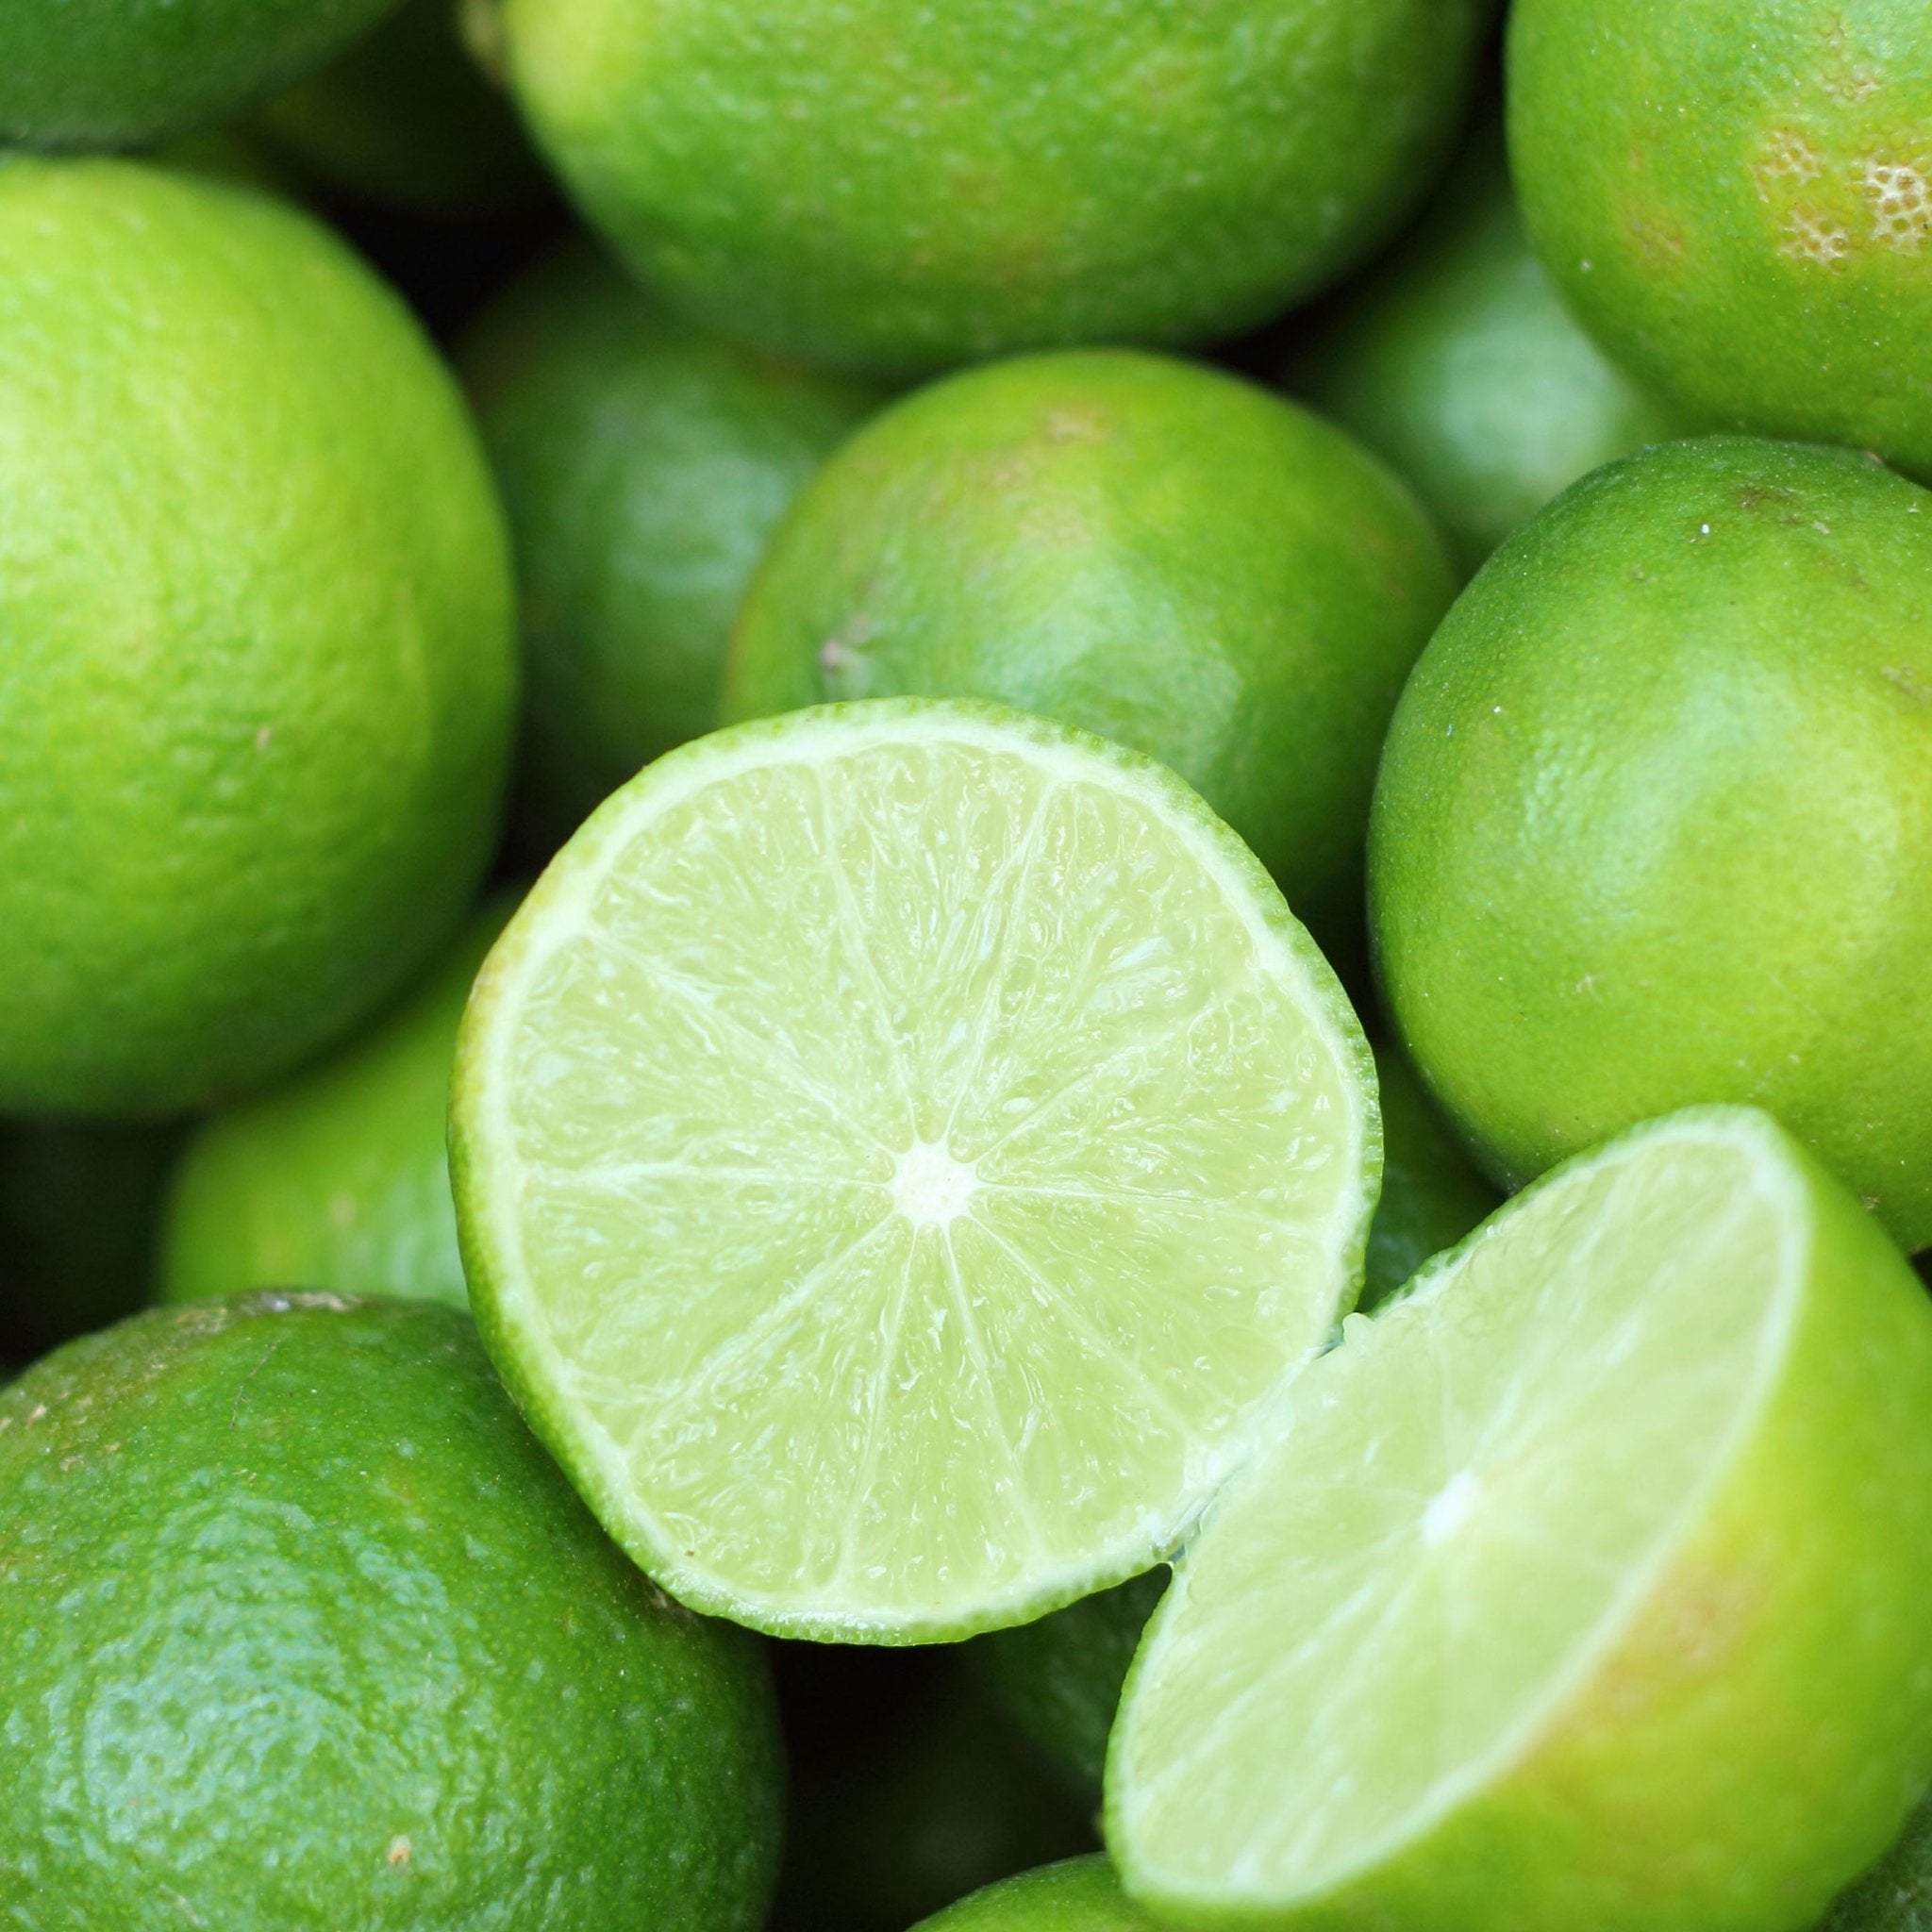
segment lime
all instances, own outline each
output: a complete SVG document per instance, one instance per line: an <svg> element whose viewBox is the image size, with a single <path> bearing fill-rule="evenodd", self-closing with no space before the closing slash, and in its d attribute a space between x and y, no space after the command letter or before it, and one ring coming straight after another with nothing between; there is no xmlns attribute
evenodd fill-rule
<svg viewBox="0 0 1932 1932"><path fill-rule="evenodd" d="M1509 185L1498 139L1485 137L1389 263L1344 301L1293 374L1317 406L1389 460L1416 489L1466 572L1473 572L1505 537L1568 485L1602 463L1675 433L1664 413L1612 366L1567 312L1531 250Z"/></svg>
<svg viewBox="0 0 1932 1932"><path fill-rule="evenodd" d="M1738 1101L1770 1108L1872 1204L1908 1248L1932 1240L1932 495L1857 455L1734 439L1662 447L1596 473L1508 542L1457 605L1407 686L1384 754L1371 841L1371 907L1388 1005L1418 1069L1489 1171L1512 1185L1629 1123L1695 1101Z"/></svg>
<svg viewBox="0 0 1932 1932"><path fill-rule="evenodd" d="M1925 367L1932 323L1932 44L1924 0L1622 0L1609 19L1600 0L1518 0L1509 29L1510 142L1524 211L1541 253L1586 325L1647 388L1702 424L1867 447L1932 481L1932 385Z"/></svg>
<svg viewBox="0 0 1932 1932"><path fill-rule="evenodd" d="M1117 1878L1104 1856L1088 1856L1031 1871L982 1890L924 1923L920 1932L1153 1932L1153 1924L1122 1891Z"/></svg>
<svg viewBox="0 0 1932 1932"><path fill-rule="evenodd" d="M0 167L0 1108L16 1113L155 1114L218 1099L279 1074L359 1022L441 945L471 900L492 844L514 699L513 613L505 541L483 458L455 387L399 303L325 230L272 197L130 162L13 160Z"/></svg>
<svg viewBox="0 0 1932 1932"><path fill-rule="evenodd" d="M451 1199L445 1142L449 1079L458 1028L473 978L516 903L512 894L491 899L409 998L346 1049L199 1126L172 1178L159 1256L159 1299L176 1304L289 1284L428 1299L462 1307L467 1300Z"/></svg>
<svg viewBox="0 0 1932 1932"><path fill-rule="evenodd" d="M485 966L464 1023L452 1094L452 1163L464 1262L487 1345L526 1412L608 1529L674 1594L779 1634L879 1641L941 1640L1030 1618L1151 1565L1246 1452L1270 1401L1353 1299L1380 1157L1370 1054L1337 983L1248 851L1166 769L1098 740L991 706L905 700L824 708L714 735L663 758L607 802L540 881Z"/></svg>
<svg viewBox="0 0 1932 1932"><path fill-rule="evenodd" d="M152 1291L157 1235L164 1186L182 1137L174 1125L81 1124L60 1121L20 1121L0 1124L0 1354L31 1356L144 1306Z"/></svg>
<svg viewBox="0 0 1932 1932"><path fill-rule="evenodd" d="M499 0L505 64L536 138L586 213L654 287L691 317L775 351L830 364L907 375L1015 348L1096 341L1181 342L1239 332L1334 278L1361 258L1426 188L1465 98L1489 0L1244 0L1097 8L1089 0L958 0L909 9L897 0Z"/></svg>
<svg viewBox="0 0 1932 1932"><path fill-rule="evenodd" d="M1877 1862L1840 1895L1818 1932L1932 1932L1932 1796L1921 1802L1899 1839Z"/></svg>
<svg viewBox="0 0 1932 1932"><path fill-rule="evenodd" d="M58 1352L0 1395L0 1641L10 1685L0 1759L0 1911L20 1927L114 1926L116 1932L307 1932L328 1925L380 1932L607 1932L617 1926L747 1932L759 1924L775 1857L782 1777L768 1669L753 1641L669 1604L604 1539L500 1391L465 1316L444 1307L281 1293L142 1316Z"/></svg>
<svg viewBox="0 0 1932 1932"><path fill-rule="evenodd" d="M224 116L249 98L318 64L377 19L392 0L8 0L0 8L0 142L55 146L106 146L135 144Z"/></svg>
<svg viewBox="0 0 1932 1932"><path fill-rule="evenodd" d="M328 64L265 104L250 120L250 129L299 173L322 185L391 206L430 214L486 215L530 202L543 193L543 178L505 94L484 78L458 34L458 0L405 0L403 5Z"/></svg>
<svg viewBox="0 0 1932 1932"><path fill-rule="evenodd" d="M1911 1270L1851 1197L1768 1118L1752 1109L1707 1108L1652 1123L1575 1159L1503 1210L1296 1382L1271 1441L1215 1503L1182 1558L1131 1674L1108 1763L1108 1840L1130 1894L1175 1924L1477 1932L1800 1932L1891 1838L1932 1772L1932 1670L1923 1622L1932 1580L1932 1308Z"/></svg>
<svg viewBox="0 0 1932 1932"><path fill-rule="evenodd" d="M509 517L519 567L529 692L525 784L539 826L564 838L594 805L652 758L717 724L718 686L732 619L773 527L798 490L880 397L853 382L782 368L666 316L599 254L573 247L524 278L484 319L470 341L465 361Z"/></svg>
<svg viewBox="0 0 1932 1932"><path fill-rule="evenodd" d="M1019 359L955 375L894 406L852 438L800 497L754 579L731 643L723 704L727 720L838 699L905 693L992 698L1088 728L1169 763L1247 841L1304 917L1338 891L1361 846L1379 747L1403 680L1449 601L1455 583L1440 542L1408 492L1351 440L1279 396L1204 366L1138 352L1073 351Z"/></svg>

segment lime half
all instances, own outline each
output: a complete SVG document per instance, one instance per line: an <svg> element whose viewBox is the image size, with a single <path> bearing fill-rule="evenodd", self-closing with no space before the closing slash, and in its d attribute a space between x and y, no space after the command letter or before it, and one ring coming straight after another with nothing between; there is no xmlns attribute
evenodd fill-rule
<svg viewBox="0 0 1932 1932"><path fill-rule="evenodd" d="M605 803L542 878L484 968L465 1019L453 1091L453 1171L472 1301L499 1370L610 1533L687 1603L785 1636L924 1641L1025 1620L1162 1557L1251 1444L1270 1397L1329 1335L1357 1284L1380 1154L1372 1059L1343 993L1255 858L1165 768L1092 738L991 706L908 700L824 708L714 735L660 759Z"/></svg>
<svg viewBox="0 0 1932 1932"><path fill-rule="evenodd" d="M1174 1923L1457 1932L1774 1932L1814 1924L1837 1889L1885 1847L1932 1770L1932 1656L1924 1630L1932 1587L1932 1307L1907 1265L1850 1196L1761 1113L1710 1108L1647 1124L1569 1163L1501 1211L1299 1379L1270 1444L1218 1500L1182 1560L1131 1673L1108 1762L1108 1840L1130 1892Z"/></svg>

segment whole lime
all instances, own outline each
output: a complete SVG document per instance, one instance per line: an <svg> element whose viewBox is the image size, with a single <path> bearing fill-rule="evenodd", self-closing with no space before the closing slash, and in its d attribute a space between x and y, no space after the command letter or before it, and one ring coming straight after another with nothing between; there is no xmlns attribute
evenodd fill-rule
<svg viewBox="0 0 1932 1932"><path fill-rule="evenodd" d="M1510 189L1499 141L1486 137L1472 152L1445 192L1383 267L1345 300L1291 374L1316 405L1390 461L1416 489L1466 572L1473 572L1503 539L1565 487L1602 463L1674 433L1666 414L1615 368L1570 316L1531 250Z"/></svg>
<svg viewBox="0 0 1932 1932"><path fill-rule="evenodd" d="M134 144L225 115L251 97L320 63L377 19L392 0L8 0L0 9L0 142L84 147Z"/></svg>
<svg viewBox="0 0 1932 1932"><path fill-rule="evenodd" d="M441 946L472 897L493 841L514 701L513 609L505 537L481 453L456 388L400 304L325 230L271 197L129 162L14 160L0 168L0 1108L17 1112L158 1113L220 1098L280 1073L359 1021Z"/></svg>
<svg viewBox="0 0 1932 1932"><path fill-rule="evenodd" d="M1107 1857L1095 1854L1040 1868L983 1889L926 1921L918 1932L1152 1932L1154 1922L1124 1893Z"/></svg>
<svg viewBox="0 0 1932 1932"><path fill-rule="evenodd" d="M745 1932L759 1924L775 1856L781 1776L769 1675L755 1641L669 1603L608 1543L516 1415L460 1312L425 1306L282 1293L142 1316L57 1352L0 1395L0 1647L8 1660L8 1721L0 1737L0 1909L19 1927L219 1932L606 1932L620 1925Z"/></svg>
<svg viewBox="0 0 1932 1932"><path fill-rule="evenodd" d="M298 1283L314 1288L396 1295L467 1305L447 1166L445 1121L457 1031L475 974L515 904L508 894L490 901L410 996L344 1050L219 1114L195 1130L170 1181L158 1253L159 1299L175 1304Z"/></svg>
<svg viewBox="0 0 1932 1932"><path fill-rule="evenodd" d="M656 289L693 317L774 350L831 364L910 375L1011 349L1102 340L1182 343L1247 328L1346 271L1425 190L1464 98L1488 0L499 0L506 67L536 137L582 208Z"/></svg>
<svg viewBox="0 0 1932 1932"><path fill-rule="evenodd" d="M1932 1932L1932 1795L1917 1807L1899 1839L1883 1857L1839 1897L1818 1932Z"/></svg>
<svg viewBox="0 0 1932 1932"><path fill-rule="evenodd" d="M1384 757L1370 841L1371 912L1391 1018L1426 1081L1490 1173L1512 1186L1621 1126L1693 1101L1745 1101L1770 1109L1854 1187L1909 1248L1932 1236L1932 493L1850 453L1726 438L1664 446L1608 467L1577 486L1497 552L1439 632L1404 693Z"/></svg>
<svg viewBox="0 0 1932 1932"><path fill-rule="evenodd" d="M724 646L746 583L780 514L830 451L882 398L860 384L782 367L667 316L599 254L574 247L536 269L488 312L466 346L465 364L510 522L519 570L529 699L523 787L539 827L563 837L609 791L658 754L714 726Z"/></svg>
<svg viewBox="0 0 1932 1932"><path fill-rule="evenodd" d="M1509 29L1510 139L1519 189L1536 245L1581 318L1609 351L1658 396L1705 425L1863 446L1932 480L1932 391L1924 346L1932 337L1932 39L1920 0L1518 0Z"/></svg>
<svg viewBox="0 0 1932 1932"><path fill-rule="evenodd" d="M1452 594L1453 578L1440 541L1406 489L1346 436L1280 397L1203 365L1135 351L1072 351L1015 359L949 377L893 406L854 436L798 499L748 591L727 658L723 710L730 721L838 699L906 693L994 698L1084 727L1152 755L1176 770L1253 848L1304 915L1341 884L1360 847L1380 742L1403 680Z"/></svg>

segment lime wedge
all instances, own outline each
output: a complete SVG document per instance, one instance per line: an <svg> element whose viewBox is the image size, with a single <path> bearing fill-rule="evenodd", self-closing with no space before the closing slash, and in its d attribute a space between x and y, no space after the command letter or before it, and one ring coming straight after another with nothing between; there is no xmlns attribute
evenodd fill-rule
<svg viewBox="0 0 1932 1932"><path fill-rule="evenodd" d="M1270 1398L1328 1336L1357 1284L1380 1152L1372 1059L1344 995L1254 858L1175 776L1102 741L988 706L913 700L824 708L718 734L664 758L606 802L539 883L484 968L464 1024L453 1092L453 1170L473 1304L498 1368L608 1530L685 1602L782 1635L923 1641L1024 1620L1142 1569L1165 1554L1251 1444Z"/></svg>
<svg viewBox="0 0 1932 1932"><path fill-rule="evenodd" d="M1932 1309L1912 1272L1850 1196L1761 1113L1708 1108L1650 1124L1577 1158L1508 1205L1301 1377L1277 1418L1277 1433L1207 1514L1138 1655L1108 1750L1107 1838L1130 1892L1174 1923L1443 1932L1772 1932L1814 1924L1838 1887L1885 1847L1932 1768Z"/></svg>

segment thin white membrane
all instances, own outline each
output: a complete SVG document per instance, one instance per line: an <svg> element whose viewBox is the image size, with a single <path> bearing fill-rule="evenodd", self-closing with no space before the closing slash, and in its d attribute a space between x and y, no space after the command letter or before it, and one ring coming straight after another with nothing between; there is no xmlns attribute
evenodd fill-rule
<svg viewBox="0 0 1932 1932"><path fill-rule="evenodd" d="M544 1352L548 1391L675 1582L756 1607L891 1622L1037 1597L1045 1587L1158 1555L1233 1459L1261 1403L1330 1330L1364 1212L1365 1104L1338 997L1291 947L1208 828L1094 754L970 724L773 746L668 795L605 840L549 942L531 945L491 1028L498 1125L500 1299Z"/></svg>
<svg viewBox="0 0 1932 1932"><path fill-rule="evenodd" d="M1291 1391L1280 1434L1227 1489L1182 1560L1157 1635L1142 1658L1108 1773L1113 1818L1144 1880L1204 1896L1313 1897L1418 1833L1533 1741L1544 1717L1624 1622L1746 1426L1784 1343L1795 1285L1792 1210L1752 1128L1706 1121L1635 1139L1549 1184L1374 1320L1351 1322L1344 1345L1314 1364Z"/></svg>

